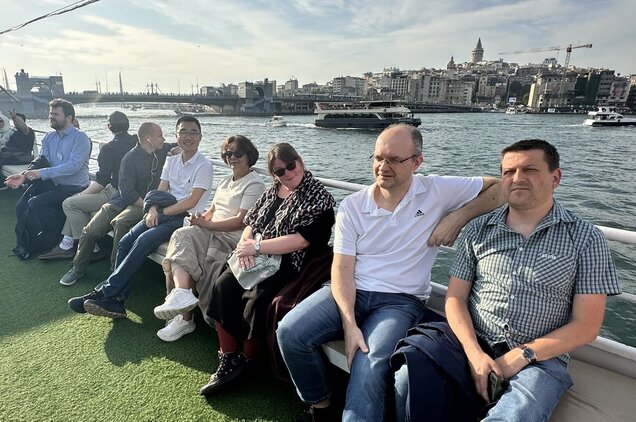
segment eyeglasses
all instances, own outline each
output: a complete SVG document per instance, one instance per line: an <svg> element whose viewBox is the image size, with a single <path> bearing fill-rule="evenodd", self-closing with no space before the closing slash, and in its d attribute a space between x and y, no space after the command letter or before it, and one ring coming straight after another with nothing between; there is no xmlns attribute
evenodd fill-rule
<svg viewBox="0 0 636 422"><path fill-rule="evenodd" d="M176 134L180 137L184 138L189 136L191 138L195 138L201 134L200 132L193 130L189 131L181 130Z"/></svg>
<svg viewBox="0 0 636 422"><path fill-rule="evenodd" d="M273 174L278 177L282 177L285 173L287 171L291 171L295 170L296 166L296 161L292 161L291 163L287 164L285 168L281 168L274 170L273 169Z"/></svg>
<svg viewBox="0 0 636 422"><path fill-rule="evenodd" d="M373 155L372 154L369 158L374 160L375 161L379 164L386 164L392 167L392 166L396 166L403 163L408 160L413 158L418 157L418 154L415 154L411 156L403 159L391 158L385 158L381 156Z"/></svg>
<svg viewBox="0 0 636 422"><path fill-rule="evenodd" d="M245 155L245 153L239 150L235 151L228 151L230 150L223 152L221 155L222 158L226 160L232 157L233 156L239 159Z"/></svg>

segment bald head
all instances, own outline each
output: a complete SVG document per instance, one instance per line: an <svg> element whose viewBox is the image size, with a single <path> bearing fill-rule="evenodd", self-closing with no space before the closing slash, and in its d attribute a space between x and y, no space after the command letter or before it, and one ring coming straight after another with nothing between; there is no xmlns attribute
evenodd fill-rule
<svg viewBox="0 0 636 422"><path fill-rule="evenodd" d="M150 137L160 129L159 125L155 123L151 122L144 122L139 126L138 133L138 138L140 142L145 139L147 139Z"/></svg>
<svg viewBox="0 0 636 422"><path fill-rule="evenodd" d="M381 139L385 141L394 138L409 139L413 146L413 154L418 156L422 154L422 149L423 141L421 132L414 126L402 123L390 125L382 131L378 138L378 143Z"/></svg>

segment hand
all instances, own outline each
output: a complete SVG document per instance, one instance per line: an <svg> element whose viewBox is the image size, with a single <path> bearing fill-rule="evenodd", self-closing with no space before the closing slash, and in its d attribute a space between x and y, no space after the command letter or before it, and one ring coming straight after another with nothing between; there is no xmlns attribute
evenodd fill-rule
<svg viewBox="0 0 636 422"><path fill-rule="evenodd" d="M497 363L485 353L482 351L475 356L471 357L468 359L472 377L474 381L477 392L486 402L490 402L488 395L488 384L490 372L495 372L498 376L502 377L503 375L501 370Z"/></svg>
<svg viewBox="0 0 636 422"><path fill-rule="evenodd" d="M463 218L460 213L456 211L449 214L440 220L428 240L428 246L452 246L466 222Z"/></svg>
<svg viewBox="0 0 636 422"><path fill-rule="evenodd" d="M344 330L345 348L347 363L350 370L351 368L354 356L358 349L364 353L368 353L369 351L368 347L365 342L363 335L359 327L355 326Z"/></svg>
<svg viewBox="0 0 636 422"><path fill-rule="evenodd" d="M155 227L158 223L158 213L157 208L153 206L149 210L144 216L144 222L148 228Z"/></svg>
<svg viewBox="0 0 636 422"><path fill-rule="evenodd" d="M170 155L171 156L180 154L182 151L180 147L179 146L175 146L169 151L168 155Z"/></svg>
<svg viewBox="0 0 636 422"><path fill-rule="evenodd" d="M235 252L239 258L243 258L241 257L255 256L257 253L254 247L256 241L253 239L241 239L236 247Z"/></svg>
<svg viewBox="0 0 636 422"><path fill-rule="evenodd" d="M5 181L5 185L12 189L16 189L20 187L25 181L26 179L24 175L18 174L14 174L9 176L8 176Z"/></svg>
<svg viewBox="0 0 636 422"><path fill-rule="evenodd" d="M244 270L248 270L252 268L256 265L255 258L254 256L245 256L239 258L239 267Z"/></svg>
<svg viewBox="0 0 636 422"><path fill-rule="evenodd" d="M501 370L501 376L505 379L510 379L515 375L529 363L523 356L523 351L519 348L514 348L505 354L496 359L495 361Z"/></svg>
<svg viewBox="0 0 636 422"><path fill-rule="evenodd" d="M192 215L191 215L189 219L190 225L197 226L204 228L205 228L207 222L205 218L203 217L201 213L197 212L196 212Z"/></svg>
<svg viewBox="0 0 636 422"><path fill-rule="evenodd" d="M39 170L28 170L24 172L25 179L28 181L32 181L40 179L40 174Z"/></svg>

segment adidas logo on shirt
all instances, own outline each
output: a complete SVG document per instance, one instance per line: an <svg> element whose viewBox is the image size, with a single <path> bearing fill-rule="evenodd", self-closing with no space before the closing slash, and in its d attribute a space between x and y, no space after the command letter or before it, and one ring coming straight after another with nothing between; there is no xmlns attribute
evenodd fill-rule
<svg viewBox="0 0 636 422"><path fill-rule="evenodd" d="M422 211L418 209L415 215L415 217L419 217L425 215Z"/></svg>

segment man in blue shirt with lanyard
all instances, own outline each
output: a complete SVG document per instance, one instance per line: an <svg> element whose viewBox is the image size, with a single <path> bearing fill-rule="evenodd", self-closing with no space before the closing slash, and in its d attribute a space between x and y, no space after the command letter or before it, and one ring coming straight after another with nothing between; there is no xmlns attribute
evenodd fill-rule
<svg viewBox="0 0 636 422"><path fill-rule="evenodd" d="M91 149L91 142L87 135L74 127L72 123L75 117L75 110L70 102L57 98L49 103L50 110L49 115L50 125L55 131L48 133L42 140L41 155L30 164L29 169L20 174L9 175L4 184L15 189L26 183L30 184L16 205L16 246L13 251L17 257L25 261L33 253L50 249L58 242L65 219L61 204L67 198L83 190L89 183L88 165Z"/></svg>

